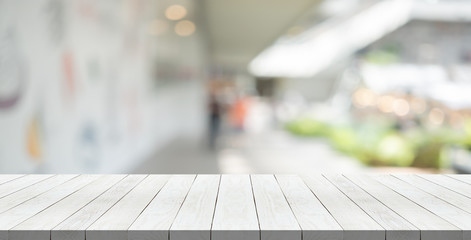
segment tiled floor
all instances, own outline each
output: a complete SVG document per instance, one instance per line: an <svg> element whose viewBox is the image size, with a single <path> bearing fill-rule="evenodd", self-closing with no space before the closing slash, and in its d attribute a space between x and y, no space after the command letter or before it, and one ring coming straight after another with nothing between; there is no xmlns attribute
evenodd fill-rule
<svg viewBox="0 0 471 240"><path fill-rule="evenodd" d="M282 131L273 131L257 134L235 133L227 134L219 139L218 148L214 151L209 150L205 141L196 141L182 140L173 142L159 151L155 155L133 172L135 173L250 173L282 173L291 174L340 172L344 173L355 172L365 172L370 170L355 160L337 153L323 140L296 137Z"/></svg>

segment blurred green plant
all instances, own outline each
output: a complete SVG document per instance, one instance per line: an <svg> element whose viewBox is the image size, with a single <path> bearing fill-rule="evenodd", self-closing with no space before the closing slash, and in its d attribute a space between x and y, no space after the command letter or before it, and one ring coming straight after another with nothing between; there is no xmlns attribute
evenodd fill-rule
<svg viewBox="0 0 471 240"><path fill-rule="evenodd" d="M314 119L303 118L303 119L292 121L285 126L287 130L296 135L308 137L326 137L335 149L345 154L356 158L365 164L375 166L387 166L433 168L442 168L447 166L449 160L445 158L446 154L443 154L450 145L464 145L471 146L471 121L467 124L467 129L464 133L446 127L430 130L423 127L416 127L406 131L402 131L395 127L394 124L380 121L366 121L361 123L349 125L338 125L325 123Z"/></svg>
<svg viewBox="0 0 471 240"><path fill-rule="evenodd" d="M325 136L326 133L329 132L329 128L328 130L329 125L324 123L320 121L315 120L306 118L302 118L288 123L286 126L286 129L291 132L297 135L302 136Z"/></svg>
<svg viewBox="0 0 471 240"><path fill-rule="evenodd" d="M377 50L368 52L364 57L365 61L371 63L383 65L395 63L399 61L399 57L397 52L394 50L389 49L385 49L383 50Z"/></svg>

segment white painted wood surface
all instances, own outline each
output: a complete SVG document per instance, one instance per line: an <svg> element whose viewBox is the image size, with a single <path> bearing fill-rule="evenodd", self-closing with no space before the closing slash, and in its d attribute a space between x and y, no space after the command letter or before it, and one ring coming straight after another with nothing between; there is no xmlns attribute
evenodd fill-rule
<svg viewBox="0 0 471 240"><path fill-rule="evenodd" d="M212 240L260 240L260 231L250 178L250 175L223 175L221 178L219 193L217 200L212 229Z"/></svg>
<svg viewBox="0 0 471 240"><path fill-rule="evenodd" d="M466 183L471 184L471 175L469 174L464 175L460 174L462 175L452 174L448 174L450 175L446 175L450 177Z"/></svg>
<svg viewBox="0 0 471 240"><path fill-rule="evenodd" d="M290 175L45 175L0 175L0 189L4 191L0 197L0 240L199 240L387 240L471 240L471 184L469 175L328 175L299 176Z"/></svg>
<svg viewBox="0 0 471 240"><path fill-rule="evenodd" d="M466 196L470 197L471 195L471 191L470 184L461 181L457 179L450 176L445 175L431 174L426 174L422 175L416 175L427 180L433 182L446 188L456 192L464 196Z"/></svg>
<svg viewBox="0 0 471 240"><path fill-rule="evenodd" d="M2 184L13 180L24 176L26 175L16 174L6 174L4 175L0 175L0 184Z"/></svg>
<svg viewBox="0 0 471 240"><path fill-rule="evenodd" d="M56 187L57 186L78 176L79 175L57 175L47 179L31 185L31 186L27 187L0 199L0 214L20 204L41 194Z"/></svg>
<svg viewBox="0 0 471 240"><path fill-rule="evenodd" d="M169 240L169 230L177 214L183 203L196 176L194 175L176 175L171 177L167 183L158 194L136 220L129 229L128 239L133 240L145 240L149 239L158 240Z"/></svg>
<svg viewBox="0 0 471 240"><path fill-rule="evenodd" d="M53 176L54 175L29 175L22 177L11 180L0 185L0 198L8 195L27 187L32 185L33 184L44 180Z"/></svg>
<svg viewBox="0 0 471 240"><path fill-rule="evenodd" d="M374 240L385 239L385 230L366 213L326 179L320 175L316 175L314 176L303 176L304 181L312 191L323 204L341 226L344 230L344 239L359 240Z"/></svg>
<svg viewBox="0 0 471 240"><path fill-rule="evenodd" d="M471 198L469 198L442 186L426 180L416 175L397 175L396 177L428 193L465 211L471 214Z"/></svg>
<svg viewBox="0 0 471 240"><path fill-rule="evenodd" d="M198 175L176 218L171 227L170 232L170 240L210 240L210 235L212 223L221 176L217 175Z"/></svg>
<svg viewBox="0 0 471 240"><path fill-rule="evenodd" d="M16 226L9 231L9 238L12 240L25 240L33 238L37 240L50 240L50 230L86 205L112 186L125 177L124 175L104 175L77 191L37 214Z"/></svg>
<svg viewBox="0 0 471 240"><path fill-rule="evenodd" d="M170 176L166 175L150 175L137 186L110 209L89 227L86 229L86 240L128 240L128 229L137 218L144 210L159 192L161 189L167 182Z"/></svg>
<svg viewBox="0 0 471 240"><path fill-rule="evenodd" d="M274 176L272 175L252 175L251 177L252 185L255 201L261 233L261 240L283 240L287 239L296 240L301 240L301 230L298 223L289 206Z"/></svg>
<svg viewBox="0 0 471 240"><path fill-rule="evenodd" d="M348 175L346 177L374 197L379 201L400 215L405 219L416 227L421 230L421 240L441 240L445 239L454 240L462 239L462 234L461 230L447 221L431 212L419 205L375 180L371 176Z"/></svg>
<svg viewBox="0 0 471 240"><path fill-rule="evenodd" d="M463 232L463 239L471 239L471 214L468 213L459 208L452 205L447 202L432 195L391 175L379 175L374 178L400 194L416 203L461 229Z"/></svg>
<svg viewBox="0 0 471 240"><path fill-rule="evenodd" d="M100 177L95 175L81 175L44 193L21 204L1 214L0 215L0 239L9 239L8 233L10 229L24 221L57 202L78 190ZM43 232L43 235L38 237L46 236L48 234Z"/></svg>
<svg viewBox="0 0 471 240"><path fill-rule="evenodd" d="M109 209L121 199L139 183L148 175L129 175L84 207L72 215L51 230L51 240L81 240L85 239L85 230L107 211Z"/></svg>
<svg viewBox="0 0 471 240"><path fill-rule="evenodd" d="M390 209L347 179L341 175L327 175L326 178L355 203L373 219L386 230L386 239L391 240L396 240L411 239L420 240L420 233L418 229L391 209Z"/></svg>
<svg viewBox="0 0 471 240"><path fill-rule="evenodd" d="M304 183L300 177L293 175L276 175L276 178L302 230L303 234L303 240L322 240L326 239L333 240L339 240L343 239L343 230L342 228L322 204Z"/></svg>

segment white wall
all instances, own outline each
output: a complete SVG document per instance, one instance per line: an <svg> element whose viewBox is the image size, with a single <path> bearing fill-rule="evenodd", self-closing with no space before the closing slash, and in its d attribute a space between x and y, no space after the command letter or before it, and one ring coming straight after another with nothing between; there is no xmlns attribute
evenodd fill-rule
<svg viewBox="0 0 471 240"><path fill-rule="evenodd" d="M170 32L166 37L150 35L148 31L149 22L162 16L163 8L157 0L33 0L0 0L0 173L56 172L60 173L79 172L126 172L175 136L201 134L204 126L204 92L202 75L204 68L200 46L201 39L197 34L183 39ZM175 66L174 71L184 71L183 77L176 79L159 79L155 67L167 62ZM159 53L169 41L173 42L166 47L172 49L185 48L186 62L180 63L178 58L167 58Z"/></svg>

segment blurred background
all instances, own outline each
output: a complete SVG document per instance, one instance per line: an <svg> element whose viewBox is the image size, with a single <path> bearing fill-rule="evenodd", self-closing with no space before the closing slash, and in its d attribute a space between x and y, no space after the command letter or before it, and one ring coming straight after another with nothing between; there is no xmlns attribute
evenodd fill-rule
<svg viewBox="0 0 471 240"><path fill-rule="evenodd" d="M261 173L364 172L471 173L471 2L466 0L141 0L0 0L0 173Z"/></svg>

